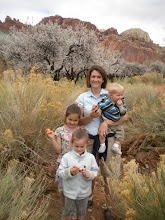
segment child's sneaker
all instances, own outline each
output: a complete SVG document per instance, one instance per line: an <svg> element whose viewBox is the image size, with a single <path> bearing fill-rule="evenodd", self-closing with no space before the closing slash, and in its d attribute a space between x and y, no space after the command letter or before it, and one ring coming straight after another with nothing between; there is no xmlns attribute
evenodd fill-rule
<svg viewBox="0 0 165 220"><path fill-rule="evenodd" d="M76 210L72 216L72 220L78 219L77 218Z"/></svg>
<svg viewBox="0 0 165 220"><path fill-rule="evenodd" d="M98 150L99 153L104 153L106 149L106 148L105 144L100 144L100 146Z"/></svg>
<svg viewBox="0 0 165 220"><path fill-rule="evenodd" d="M121 155L122 153L119 148L118 146L120 145L116 144L113 144L112 148L110 149L115 153Z"/></svg>

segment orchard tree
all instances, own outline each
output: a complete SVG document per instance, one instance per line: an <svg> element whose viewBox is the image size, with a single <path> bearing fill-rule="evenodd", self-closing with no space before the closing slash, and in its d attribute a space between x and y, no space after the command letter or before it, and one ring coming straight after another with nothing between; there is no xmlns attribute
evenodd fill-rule
<svg viewBox="0 0 165 220"><path fill-rule="evenodd" d="M134 63L126 63L123 69L123 74L126 76L130 77L139 75L143 75L146 71L147 69L146 65L142 64Z"/></svg>
<svg viewBox="0 0 165 220"><path fill-rule="evenodd" d="M111 51L110 48L106 49L102 48L99 40L94 30L89 30L81 23L77 26L75 30L70 27L64 29L56 23L48 22L50 23L42 24L42 23L35 26L29 26L25 29L19 31L14 28L12 28L6 38L3 34L0 35L0 39L1 53L3 57L7 57L10 64L10 68L15 69L21 68L23 70L24 74L28 73L32 66L33 66L37 63L42 73L51 73L54 80L58 80L62 77L66 77L76 82L79 78L85 76L89 67L94 64L98 64L103 66L109 75L111 75L119 71L120 64L121 60L121 55L116 51Z"/></svg>
<svg viewBox="0 0 165 220"><path fill-rule="evenodd" d="M154 62L150 64L149 69L150 72L160 73L163 74L164 78L165 76L165 63L162 62L157 60L157 61Z"/></svg>
<svg viewBox="0 0 165 220"><path fill-rule="evenodd" d="M27 28L19 31L14 28L10 30L10 36L7 41L2 48L4 54L8 57L12 69L16 69L21 68L26 74L36 62L42 72L48 71L53 73L53 72L60 67L71 43L71 39L74 40L71 28L66 30L61 28L58 24L54 24L50 22L51 23L37 25L33 27L32 25ZM57 77L58 80L61 77Z"/></svg>

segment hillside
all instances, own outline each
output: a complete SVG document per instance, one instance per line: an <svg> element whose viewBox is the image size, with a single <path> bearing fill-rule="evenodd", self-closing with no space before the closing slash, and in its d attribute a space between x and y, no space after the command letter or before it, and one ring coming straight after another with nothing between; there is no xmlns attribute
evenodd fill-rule
<svg viewBox="0 0 165 220"><path fill-rule="evenodd" d="M40 23L46 23L50 21L55 22L62 26L60 27L66 28L70 26L74 29L77 24L81 22L85 24L89 30L94 30L98 36L100 40L102 46L106 48L109 44L112 50L118 50L123 53L124 53L124 57L126 61L131 62L143 63L145 61L154 61L158 60L164 62L165 62L165 48L160 46L152 41L149 36L148 33L136 28L127 30L118 35L118 31L114 28L110 28L106 30L98 30L97 27L89 22L84 22L78 19L68 18L62 18L61 16L57 15L56 16L52 16L43 18ZM3 23L0 20L0 30L3 30L7 31L11 28L9 27L15 26L16 28L21 29L22 27L26 27L27 25L22 23L15 19L12 20L8 15Z"/></svg>

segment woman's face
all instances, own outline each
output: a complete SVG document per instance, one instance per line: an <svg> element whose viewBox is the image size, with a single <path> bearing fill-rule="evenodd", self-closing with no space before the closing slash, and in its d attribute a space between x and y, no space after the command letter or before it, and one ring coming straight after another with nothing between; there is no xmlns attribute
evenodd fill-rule
<svg viewBox="0 0 165 220"><path fill-rule="evenodd" d="M90 82L91 88L95 88L98 89L96 88L101 88L101 86L104 81L102 76L98 71L94 70L91 72L90 78Z"/></svg>

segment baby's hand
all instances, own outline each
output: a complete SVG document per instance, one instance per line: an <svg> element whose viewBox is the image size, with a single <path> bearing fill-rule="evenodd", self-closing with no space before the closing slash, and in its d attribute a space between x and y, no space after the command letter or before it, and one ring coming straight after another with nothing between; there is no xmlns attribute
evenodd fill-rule
<svg viewBox="0 0 165 220"><path fill-rule="evenodd" d="M75 175L79 173L79 168L75 166L71 168L70 171L72 175Z"/></svg>
<svg viewBox="0 0 165 220"><path fill-rule="evenodd" d="M85 178L90 178L90 173L87 171L83 171L82 173Z"/></svg>
<svg viewBox="0 0 165 220"><path fill-rule="evenodd" d="M122 106L123 104L122 100L118 100L117 103L118 106Z"/></svg>

